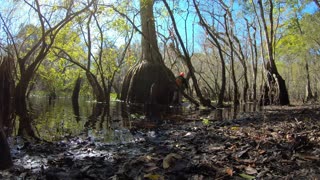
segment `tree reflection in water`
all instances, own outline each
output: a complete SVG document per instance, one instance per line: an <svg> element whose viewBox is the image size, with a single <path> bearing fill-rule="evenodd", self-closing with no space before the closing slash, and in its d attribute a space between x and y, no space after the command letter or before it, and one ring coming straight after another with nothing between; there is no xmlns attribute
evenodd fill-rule
<svg viewBox="0 0 320 180"><path fill-rule="evenodd" d="M187 108L188 105L181 107L174 107L170 108L166 107L131 104L129 105L125 103L116 101L112 101L108 104L102 103L89 102L79 98L79 104L73 104L70 98L57 98L54 105L48 105L48 98L33 97L29 100L33 103L28 102L27 108L24 103L20 103L16 110L19 122L15 135L21 136L29 140L34 140L57 141L72 137L77 137L87 139L94 139L94 141L110 142L127 141L131 141L136 131L152 131L159 128L163 123L183 123L186 119L198 121L203 117L213 121L235 119L244 111L252 111L252 106L240 106L213 110L194 110Z"/></svg>

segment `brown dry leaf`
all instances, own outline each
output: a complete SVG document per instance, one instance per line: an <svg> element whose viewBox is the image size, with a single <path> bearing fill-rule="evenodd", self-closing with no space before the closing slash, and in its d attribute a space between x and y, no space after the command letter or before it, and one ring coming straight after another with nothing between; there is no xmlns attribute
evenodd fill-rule
<svg viewBox="0 0 320 180"><path fill-rule="evenodd" d="M265 153L266 151L261 149L259 150L258 151L260 155L261 155Z"/></svg>
<svg viewBox="0 0 320 180"><path fill-rule="evenodd" d="M146 172L150 172L159 168L156 166L151 166L143 170Z"/></svg>
<svg viewBox="0 0 320 180"><path fill-rule="evenodd" d="M227 167L225 171L229 176L233 176L233 170L231 168Z"/></svg>
<svg viewBox="0 0 320 180"><path fill-rule="evenodd" d="M145 174L144 177L145 178L152 180L164 180L164 177L161 175L157 174L153 174L149 173L150 174Z"/></svg>
<svg viewBox="0 0 320 180"><path fill-rule="evenodd" d="M286 137L287 141L291 142L295 140L295 135L293 134L287 134Z"/></svg>
<svg viewBox="0 0 320 180"><path fill-rule="evenodd" d="M175 161L176 159L180 159L182 158L179 154L171 153L167 155L163 160L163 168L166 169L170 167Z"/></svg>
<svg viewBox="0 0 320 180"><path fill-rule="evenodd" d="M258 173L256 169L250 166L247 166L245 169L247 174L252 175L253 174L257 174Z"/></svg>
<svg viewBox="0 0 320 180"><path fill-rule="evenodd" d="M280 137L278 133L276 132L272 132L270 133L274 139L279 139Z"/></svg>
<svg viewBox="0 0 320 180"><path fill-rule="evenodd" d="M152 160L152 157L148 155L144 155L144 156L137 157L139 158L136 160L148 163L149 162Z"/></svg>
<svg viewBox="0 0 320 180"><path fill-rule="evenodd" d="M241 151L236 154L236 157L239 158L240 158L251 149L249 148L246 149Z"/></svg>

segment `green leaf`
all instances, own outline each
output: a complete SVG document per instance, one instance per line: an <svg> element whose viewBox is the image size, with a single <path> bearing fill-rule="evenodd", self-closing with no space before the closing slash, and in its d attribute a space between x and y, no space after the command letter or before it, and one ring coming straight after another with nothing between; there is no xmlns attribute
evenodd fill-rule
<svg viewBox="0 0 320 180"><path fill-rule="evenodd" d="M252 176L244 173L240 173L242 174L239 174L239 176L245 179L251 180L255 179L255 176Z"/></svg>
<svg viewBox="0 0 320 180"><path fill-rule="evenodd" d="M212 123L211 122L209 119L205 118L203 118L202 121L203 125L208 126Z"/></svg>

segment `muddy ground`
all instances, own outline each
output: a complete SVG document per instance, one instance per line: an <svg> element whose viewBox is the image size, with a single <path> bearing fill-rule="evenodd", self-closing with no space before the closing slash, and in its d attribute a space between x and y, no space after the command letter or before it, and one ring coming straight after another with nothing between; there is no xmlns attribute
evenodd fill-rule
<svg viewBox="0 0 320 180"><path fill-rule="evenodd" d="M165 117L166 121L159 124L139 118L135 123L137 127L142 124L145 128L133 128L122 133L130 133L131 140L121 143L102 143L85 136L71 137L59 142L23 143L18 150L13 151L14 167L9 170L0 172L0 179L130 179L192 179L196 180L207 179L320 179L320 105L302 105L304 106L265 107L263 111L258 112L244 113L237 119L221 121L216 120L212 117L201 116L197 115L183 116L172 115Z"/></svg>

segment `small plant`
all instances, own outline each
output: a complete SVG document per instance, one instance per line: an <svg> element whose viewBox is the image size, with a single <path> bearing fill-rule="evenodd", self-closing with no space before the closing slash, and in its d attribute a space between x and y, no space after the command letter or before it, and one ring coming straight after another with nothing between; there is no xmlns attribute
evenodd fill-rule
<svg viewBox="0 0 320 180"><path fill-rule="evenodd" d="M210 120L206 118L202 118L202 121L203 125L208 126L212 123L211 122Z"/></svg>

